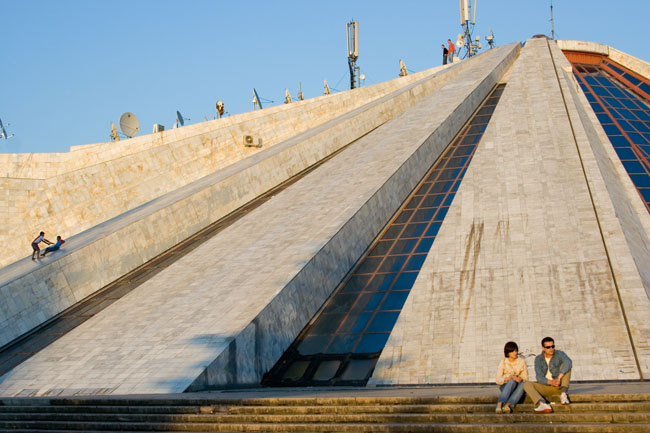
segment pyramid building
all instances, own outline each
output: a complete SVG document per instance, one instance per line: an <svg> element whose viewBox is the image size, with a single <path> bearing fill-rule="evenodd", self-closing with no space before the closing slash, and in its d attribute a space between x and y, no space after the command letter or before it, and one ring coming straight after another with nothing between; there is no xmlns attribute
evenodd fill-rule
<svg viewBox="0 0 650 433"><path fill-rule="evenodd" d="M80 146L59 154L0 155L7 172L1 181L2 242L9 247L0 264L0 396L170 393L251 386L355 385L362 386L492 383L505 341L515 340L530 369L543 337L550 336L573 360L573 381L638 381L650 374L650 64L599 43L534 38L492 49L471 58L371 86L120 141ZM25 247L39 230L62 233L68 241L62 249L36 262L25 256ZM36 210L30 205L35 197L44 197Z"/></svg>

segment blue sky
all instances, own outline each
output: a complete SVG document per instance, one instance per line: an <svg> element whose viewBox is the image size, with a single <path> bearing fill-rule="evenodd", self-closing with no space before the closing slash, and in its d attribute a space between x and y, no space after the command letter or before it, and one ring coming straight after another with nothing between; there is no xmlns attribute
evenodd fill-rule
<svg viewBox="0 0 650 433"><path fill-rule="evenodd" d="M345 24L352 18L360 22L360 54L358 62L368 85L397 77L401 58L410 71L420 71L440 64L440 44L460 33L458 0L374 0L313 2L305 1L231 1L67 0L56 1L0 0L1 72L0 117L14 137L0 141L0 152L65 152L72 145L109 141L110 121L117 123L122 112L131 111L140 119L141 133L150 133L155 122L171 129L177 109L192 123L215 117L215 101L222 99L231 115L252 110L252 88L275 105L283 103L285 86L295 99L300 81L306 98L322 95L323 79L339 91L348 89ZM648 62L650 50L644 37L650 12L650 1L553 0L557 39L580 39L608 44ZM492 28L498 45L524 40L537 33L550 34L550 0L478 0L475 34L484 37Z"/></svg>

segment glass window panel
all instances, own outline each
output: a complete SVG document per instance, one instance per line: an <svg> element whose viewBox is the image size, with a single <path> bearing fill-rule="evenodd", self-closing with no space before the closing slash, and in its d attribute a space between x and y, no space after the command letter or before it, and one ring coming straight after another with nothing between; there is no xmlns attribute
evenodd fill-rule
<svg viewBox="0 0 650 433"><path fill-rule="evenodd" d="M608 89L613 96L619 98L623 98L627 96L627 95L617 88L615 87L611 87L613 88Z"/></svg>
<svg viewBox="0 0 650 433"><path fill-rule="evenodd" d="M609 136L610 141L614 147L620 147L629 146L629 142L626 137L622 136Z"/></svg>
<svg viewBox="0 0 650 433"><path fill-rule="evenodd" d="M444 198L445 198L445 194L430 194L425 197L422 201L421 206L424 208L437 207L442 203Z"/></svg>
<svg viewBox="0 0 650 433"><path fill-rule="evenodd" d="M359 333L363 332L367 324L372 317L372 313L366 312L358 314L351 314L346 320L339 330L339 332L346 332Z"/></svg>
<svg viewBox="0 0 650 433"><path fill-rule="evenodd" d="M423 197L424 196L413 196L406 206L406 208L411 209L418 207L419 204Z"/></svg>
<svg viewBox="0 0 650 433"><path fill-rule="evenodd" d="M326 361L321 361L313 376L313 380L320 381L326 381L332 379L335 375L337 371L341 364L341 360L324 360Z"/></svg>
<svg viewBox="0 0 650 433"><path fill-rule="evenodd" d="M495 106L496 105L487 105L480 109L477 114L480 115L490 115L494 112Z"/></svg>
<svg viewBox="0 0 650 433"><path fill-rule="evenodd" d="M474 117L471 122L473 124L487 124L489 121L491 116L489 115L481 115Z"/></svg>
<svg viewBox="0 0 650 433"><path fill-rule="evenodd" d="M650 133L650 128L648 128L645 122L637 121L630 121L630 123L637 131L642 132Z"/></svg>
<svg viewBox="0 0 650 433"><path fill-rule="evenodd" d="M379 269L379 272L392 272L399 271L403 265L406 260L406 256L387 256L382 264Z"/></svg>
<svg viewBox="0 0 650 433"><path fill-rule="evenodd" d="M616 110L627 120L635 120L637 119L635 115L629 110L624 108L623 108Z"/></svg>
<svg viewBox="0 0 650 433"><path fill-rule="evenodd" d="M410 292L408 291L391 291L386 298L382 304L381 309L385 311L390 310L397 310L401 311L402 308Z"/></svg>
<svg viewBox="0 0 650 433"><path fill-rule="evenodd" d="M435 217L436 222L437 221L443 221L449 209L448 207L442 207L440 208L439 208L438 212Z"/></svg>
<svg viewBox="0 0 650 433"><path fill-rule="evenodd" d="M642 197L646 202L650 202L650 189L639 189L639 191Z"/></svg>
<svg viewBox="0 0 650 433"><path fill-rule="evenodd" d="M409 271L419 271L421 268L426 258L426 254L418 254L420 255L415 255L411 256L406 265L404 269L404 270Z"/></svg>
<svg viewBox="0 0 650 433"><path fill-rule="evenodd" d="M358 292L362 290L369 281L371 277L367 275L353 275L348 281L343 288L341 292Z"/></svg>
<svg viewBox="0 0 650 433"><path fill-rule="evenodd" d="M592 104L596 103L596 99L594 95L586 89L584 87L583 90L584 91L588 101Z"/></svg>
<svg viewBox="0 0 650 433"><path fill-rule="evenodd" d="M630 99L624 98L626 99L621 99L620 101L626 108L631 109L638 109L638 106Z"/></svg>
<svg viewBox="0 0 650 433"><path fill-rule="evenodd" d="M599 86L599 84L594 77L590 76L585 76L587 77L584 77L586 82L591 86Z"/></svg>
<svg viewBox="0 0 650 433"><path fill-rule="evenodd" d="M616 99L612 97L603 96L602 99L605 100L608 105L614 108L623 108L623 105Z"/></svg>
<svg viewBox="0 0 650 433"><path fill-rule="evenodd" d="M381 351L385 345L388 339L389 335L388 333L383 333L379 334L365 334L362 338L360 342L354 351L354 353L377 353Z"/></svg>
<svg viewBox="0 0 650 433"><path fill-rule="evenodd" d="M487 127L487 125L471 125L468 130L468 134L480 134L484 132Z"/></svg>
<svg viewBox="0 0 650 433"><path fill-rule="evenodd" d="M617 126L613 124L603 124L602 126L604 130L607 135L617 135L621 134L620 130L619 130L618 126Z"/></svg>
<svg viewBox="0 0 650 433"><path fill-rule="evenodd" d="M604 99L607 97L609 97L609 93L606 89L606 88L598 86L595 86L591 88L595 94L601 98ZM608 106L610 106L609 101L605 101Z"/></svg>
<svg viewBox="0 0 650 433"><path fill-rule="evenodd" d="M318 318L313 326L308 333L311 335L325 335L333 333L337 330L338 326L342 321L346 315L345 313L322 313Z"/></svg>
<svg viewBox="0 0 650 433"><path fill-rule="evenodd" d="M650 121L650 115L645 110L647 109L642 109L635 112L635 113L639 119L648 122Z"/></svg>
<svg viewBox="0 0 650 433"><path fill-rule="evenodd" d="M472 146L460 146L455 148L454 151L454 156L462 156L469 155L474 151L475 147L476 146L470 145Z"/></svg>
<svg viewBox="0 0 650 433"><path fill-rule="evenodd" d="M463 139L462 138L461 145L472 145L477 143L480 139L481 135L475 134L477 135L466 135Z"/></svg>
<svg viewBox="0 0 650 433"><path fill-rule="evenodd" d="M431 186L431 183L429 182L425 182L420 186L416 192L416 195L425 195L428 191ZM434 173L437 174L438 170Z"/></svg>
<svg viewBox="0 0 650 433"><path fill-rule="evenodd" d="M310 335L305 338L298 346L298 352L303 355L311 355L321 353L330 340L330 335L322 336L318 336Z"/></svg>
<svg viewBox="0 0 650 433"><path fill-rule="evenodd" d="M628 146L628 148L620 147L616 147L615 150L619 156L620 160L636 160L636 156L631 150Z"/></svg>
<svg viewBox="0 0 650 433"><path fill-rule="evenodd" d="M335 335L325 353L334 354L341 354L350 353L359 339L361 334L338 334Z"/></svg>
<svg viewBox="0 0 650 433"><path fill-rule="evenodd" d="M418 276L418 272L405 272L401 273L394 286L393 285L393 290L410 290Z"/></svg>
<svg viewBox="0 0 650 433"><path fill-rule="evenodd" d="M428 222L432 220L437 210L437 208L423 208L425 209L420 209L417 211L415 213L412 220L414 222Z"/></svg>
<svg viewBox="0 0 650 433"><path fill-rule="evenodd" d="M604 77L598 76L597 75L596 79L601 85L606 86L611 86L613 85L609 79Z"/></svg>
<svg viewBox="0 0 650 433"><path fill-rule="evenodd" d="M435 239L436 238L430 237L432 238L421 238L420 242L414 252L417 253L427 253L430 249Z"/></svg>
<svg viewBox="0 0 650 433"><path fill-rule="evenodd" d="M302 378L310 363L310 361L299 360L292 363L289 368L285 372L282 379L286 380L290 380L294 381L299 380Z"/></svg>
<svg viewBox="0 0 650 433"><path fill-rule="evenodd" d="M647 141L650 143L650 133L645 133L641 135L643 135L643 136L646 140Z"/></svg>
<svg viewBox="0 0 650 433"><path fill-rule="evenodd" d="M646 174L640 175L636 175L632 174L630 176L633 182L637 188L641 187L645 188L649 188L650 186L650 177Z"/></svg>
<svg viewBox="0 0 650 433"><path fill-rule="evenodd" d="M395 223L404 223L408 222L414 211L412 210L404 210L399 213L399 214L395 220Z"/></svg>
<svg viewBox="0 0 650 433"><path fill-rule="evenodd" d="M402 224L392 224L384 234L382 238L383 240L395 239L397 238L404 227L404 225Z"/></svg>
<svg viewBox="0 0 650 433"><path fill-rule="evenodd" d="M625 74L625 76L624 78L626 79L635 86L638 86L641 82L642 81L635 77L630 74Z"/></svg>
<svg viewBox="0 0 650 433"><path fill-rule="evenodd" d="M400 236L400 238L416 237L420 237L426 228L427 224L425 223L412 223L407 225L404 231Z"/></svg>
<svg viewBox="0 0 650 433"><path fill-rule="evenodd" d="M453 201L453 200L455 196L456 195L450 194L446 197L446 199L443 204L443 206L449 207Z"/></svg>
<svg viewBox="0 0 650 433"><path fill-rule="evenodd" d="M328 313L337 313L346 312L350 310L356 301L359 295L359 293L340 292L333 297L328 303L327 309L325 311Z"/></svg>
<svg viewBox="0 0 650 433"><path fill-rule="evenodd" d="M611 123L612 121L611 117L607 114L603 113L598 113L596 116L601 124L607 123Z"/></svg>
<svg viewBox="0 0 650 433"><path fill-rule="evenodd" d="M390 240L388 241L382 241L378 242L369 254L369 256L382 256L386 254L390 249L391 247L395 242L394 240Z"/></svg>
<svg viewBox="0 0 650 433"><path fill-rule="evenodd" d="M607 61L606 66L610 68L616 72L621 75L624 73L621 69L612 64L608 62Z"/></svg>
<svg viewBox="0 0 650 433"><path fill-rule="evenodd" d="M627 171L628 173L632 174L645 173L644 166L637 161L623 161L622 163Z"/></svg>
<svg viewBox="0 0 650 433"><path fill-rule="evenodd" d="M382 292L378 292L380 293L375 293L365 307L366 312L367 311L373 311L377 309L382 300L386 293Z"/></svg>
<svg viewBox="0 0 650 433"><path fill-rule="evenodd" d="M601 105L597 102L592 102L591 104L592 108L595 113L603 113L604 111L604 110Z"/></svg>
<svg viewBox="0 0 650 433"><path fill-rule="evenodd" d="M643 145L649 144L648 143L642 135L638 133L632 132L628 132L628 135L632 142L636 144Z"/></svg>
<svg viewBox="0 0 650 433"><path fill-rule="evenodd" d="M367 257L359 267L355 270L355 274L364 274L371 273L375 272L382 261L384 257Z"/></svg>
<svg viewBox="0 0 650 433"><path fill-rule="evenodd" d="M450 162L448 165L449 168L460 167L465 166L466 163L469 157L468 156L464 156L462 157L456 157L450 158Z"/></svg>
<svg viewBox="0 0 650 433"><path fill-rule="evenodd" d="M639 87L641 90L647 94L650 94L650 85L647 84L642 82Z"/></svg>
<svg viewBox="0 0 650 433"><path fill-rule="evenodd" d="M436 236L441 226L442 222L440 221L438 222L433 222L429 227L426 232L426 236Z"/></svg>
<svg viewBox="0 0 650 433"><path fill-rule="evenodd" d="M409 254L414 248L418 240L419 239L401 239L395 242L393 249L391 250L391 254Z"/></svg>
<svg viewBox="0 0 650 433"><path fill-rule="evenodd" d="M370 324L367 329L367 332L390 332L393 328L396 321L399 315L399 312L377 312L375 316Z"/></svg>
<svg viewBox="0 0 650 433"><path fill-rule="evenodd" d="M460 185L461 181L462 180L457 180L452 186L449 192L456 193Z"/></svg>
<svg viewBox="0 0 650 433"><path fill-rule="evenodd" d="M453 182L449 181L445 181L447 182L438 182L434 183L429 192L429 194L437 194L449 191L449 189L453 184Z"/></svg>
<svg viewBox="0 0 650 433"><path fill-rule="evenodd" d="M351 313L357 316L366 311L366 307L373 299L378 294L376 293L368 292L364 291L355 305ZM351 332L360 332L363 330L355 330ZM380 292L379 295L384 296ZM372 310L372 308L369 309Z"/></svg>
<svg viewBox="0 0 650 433"><path fill-rule="evenodd" d="M452 169L447 169L443 170L439 178L441 180L452 180L457 178L461 170L460 168L450 168Z"/></svg>
<svg viewBox="0 0 650 433"><path fill-rule="evenodd" d="M388 289L398 273L390 273L388 274L380 274L375 276L370 282L366 288L367 291L384 291Z"/></svg>
<svg viewBox="0 0 650 433"><path fill-rule="evenodd" d="M364 380L369 377L374 368L377 359L361 359L359 360L350 360L341 376L341 380L350 381L360 381Z"/></svg>

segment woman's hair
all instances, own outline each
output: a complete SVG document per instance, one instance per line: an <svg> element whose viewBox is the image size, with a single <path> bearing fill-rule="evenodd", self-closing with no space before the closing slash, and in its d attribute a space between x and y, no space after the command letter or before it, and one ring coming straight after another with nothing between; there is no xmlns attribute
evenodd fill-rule
<svg viewBox="0 0 650 433"><path fill-rule="evenodd" d="M510 341L506 343L504 347L504 353L505 357L508 357L508 354L513 351L517 351L518 353L518 346L515 342L511 341Z"/></svg>

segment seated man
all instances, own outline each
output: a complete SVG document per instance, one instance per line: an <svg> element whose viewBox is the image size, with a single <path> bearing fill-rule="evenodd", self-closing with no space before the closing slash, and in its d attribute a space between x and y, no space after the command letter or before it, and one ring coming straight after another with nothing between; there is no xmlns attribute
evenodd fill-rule
<svg viewBox="0 0 650 433"><path fill-rule="evenodd" d="M62 244L66 242L60 237L62 236L57 236L57 240L55 244L46 248L41 257L43 257L48 253L59 250Z"/></svg>
<svg viewBox="0 0 650 433"><path fill-rule="evenodd" d="M572 361L563 351L555 350L554 338L546 337L542 340L543 353L535 357L534 363L537 382L528 382L524 384L524 390L536 406L535 412L552 412L552 408L542 396L547 398L554 394L560 393L560 399L562 404L571 404L568 395L569 384L571 373Z"/></svg>

